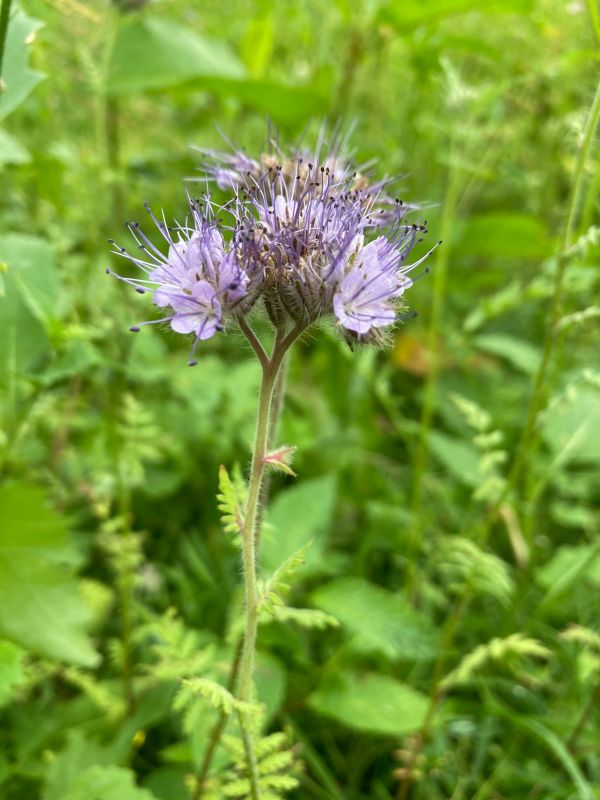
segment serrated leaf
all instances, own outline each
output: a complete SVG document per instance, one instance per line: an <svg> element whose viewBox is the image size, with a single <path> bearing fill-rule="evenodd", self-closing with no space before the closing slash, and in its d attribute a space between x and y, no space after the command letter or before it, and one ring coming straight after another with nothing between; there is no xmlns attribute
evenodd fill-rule
<svg viewBox="0 0 600 800"><path fill-rule="evenodd" d="M316 609L296 608L285 606L274 607L271 613L275 620L282 622L293 622L305 628L312 628L321 630L330 627L339 627L340 623L338 619L332 615ZM263 621L268 621L263 618Z"/></svg>
<svg viewBox="0 0 600 800"><path fill-rule="evenodd" d="M217 496L217 506L221 514L221 518L224 530L229 533L241 535L243 531L244 523L245 487L240 485L240 480L236 481L231 479L225 467L222 464L219 469L219 493Z"/></svg>
<svg viewBox="0 0 600 800"><path fill-rule="evenodd" d="M351 646L361 652L382 654L392 659L424 659L434 657L438 651L436 630L426 616L408 605L402 597L357 577L347 577L338 579L318 589L312 596L312 602L339 620L352 637Z"/></svg>
<svg viewBox="0 0 600 800"><path fill-rule="evenodd" d="M461 592L466 585L471 591L492 596L504 605L508 605L514 591L514 582L506 562L494 553L481 547L471 540L457 536L440 536L432 547L430 559L432 565L449 589Z"/></svg>
<svg viewBox="0 0 600 800"><path fill-rule="evenodd" d="M293 763L293 753L287 749L286 751L276 752L271 754L260 760L259 767L260 774L267 774L291 767Z"/></svg>
<svg viewBox="0 0 600 800"><path fill-rule="evenodd" d="M256 755L259 760L267 757L284 746L287 742L287 737L285 733L279 731L260 739L256 746Z"/></svg>
<svg viewBox="0 0 600 800"><path fill-rule="evenodd" d="M281 565L265 583L260 594L258 604L258 611L259 615L264 611L274 614L276 608L284 603L283 597L290 591L293 582L299 570L305 564L305 555L311 543L309 542L287 558L285 562Z"/></svg>
<svg viewBox="0 0 600 800"><path fill-rule="evenodd" d="M515 657L521 659L529 657L547 659L551 657L552 652L538 641L520 633L516 633L504 638L497 637L477 647L463 658L455 669L446 676L441 683L441 686L447 689L459 685L469 683L490 662L510 665L510 658Z"/></svg>
<svg viewBox="0 0 600 800"><path fill-rule="evenodd" d="M240 710L239 705L239 701L234 697L230 691L218 683L212 680L204 678L191 678L183 681L183 685L189 688L193 694L197 695L209 701L212 706L224 712L225 714L230 715L236 710Z"/></svg>
<svg viewBox="0 0 600 800"><path fill-rule="evenodd" d="M397 736L419 729L423 725L429 704L428 698L410 687L388 676L372 673L361 673L343 670L335 675L329 675L309 700L310 706L317 712L333 719L348 727L375 734Z"/></svg>

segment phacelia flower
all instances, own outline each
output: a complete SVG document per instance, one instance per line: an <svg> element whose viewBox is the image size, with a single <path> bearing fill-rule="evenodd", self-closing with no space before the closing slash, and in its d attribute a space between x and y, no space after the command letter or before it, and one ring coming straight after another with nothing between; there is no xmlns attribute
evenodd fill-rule
<svg viewBox="0 0 600 800"><path fill-rule="evenodd" d="M243 256L243 248L234 235L231 242L227 242L215 219L213 206L208 198L202 205L196 200L190 201L191 225L177 225L170 230L164 220L160 222L148 208L149 213L167 245L165 253L158 249L135 222L128 223L128 227L143 255L133 255L124 248L115 245L114 252L132 262L145 273L145 278L122 276L107 268L109 273L134 286L137 292L143 294L150 292L155 305L170 312L166 317L141 323L132 327L135 333L144 325L168 321L175 332L195 335L194 349L198 341L207 339L223 329L227 315L246 314L258 295L258 289L249 269L251 261Z"/></svg>
<svg viewBox="0 0 600 800"><path fill-rule="evenodd" d="M389 181L372 182L364 166L356 172L340 152L339 141L326 151L321 136L315 157L302 152L283 154L278 148L255 159L238 150L230 154L203 150L205 177L230 194L230 199L218 206L207 193L202 202L190 201L191 223L169 227L151 215L167 246L166 253L156 247L134 222L128 226L144 256L138 257L117 246L115 252L137 265L145 274L144 278L117 275L142 293L151 292L154 304L169 311L166 320L177 333L194 334L194 345L222 330L228 317L240 320L260 299L273 325L280 330L290 324L305 327L322 318L333 317L347 341L380 344L395 322L406 317L403 295L413 282L411 276L439 243L410 264L407 257L426 232L426 224L407 223L406 215L417 208L389 197Z"/></svg>

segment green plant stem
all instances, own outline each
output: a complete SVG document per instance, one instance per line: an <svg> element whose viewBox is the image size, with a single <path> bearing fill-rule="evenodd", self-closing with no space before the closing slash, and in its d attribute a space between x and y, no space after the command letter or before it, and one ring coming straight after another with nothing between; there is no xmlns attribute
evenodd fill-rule
<svg viewBox="0 0 600 800"><path fill-rule="evenodd" d="M0 8L0 95L3 89L2 73L3 59L4 61L5 46L7 35L11 4L12 0L2 0Z"/></svg>
<svg viewBox="0 0 600 800"><path fill-rule="evenodd" d="M251 703L253 694L255 657L259 610L259 601L257 583L257 531L261 513L261 495L265 470L265 457L268 453L271 425L271 409L279 372L287 351L305 327L298 325L287 335L282 328L277 331L271 357L266 357L265 351L248 324L243 321L240 326L257 355L262 367L262 378L259 396L256 430L244 520L242 547L244 578L245 618L244 635L240 666L240 683L238 697L242 702ZM247 760L252 800L260 800L259 778L254 746L254 737L251 725L241 713L239 717Z"/></svg>
<svg viewBox="0 0 600 800"><path fill-rule="evenodd" d="M197 776L196 786L191 800L199 800L202 794L218 744L223 733L227 719L227 714L221 710L211 732L208 746ZM267 448L270 452L274 445L284 400L287 362L286 353L278 372L274 387L269 420ZM241 663L243 636L238 639L235 648L235 652L228 678L227 687L233 694L236 685ZM266 364L268 357L254 332L245 320L240 319L239 324L246 337L250 341L261 364ZM255 531L255 549L259 550L262 515L268 497L269 485L269 477L268 472L263 478L262 501L259 505Z"/></svg>

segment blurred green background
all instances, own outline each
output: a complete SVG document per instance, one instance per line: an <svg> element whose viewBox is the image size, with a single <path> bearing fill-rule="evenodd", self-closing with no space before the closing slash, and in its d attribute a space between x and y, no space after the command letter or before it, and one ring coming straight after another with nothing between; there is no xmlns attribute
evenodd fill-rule
<svg viewBox="0 0 600 800"><path fill-rule="evenodd" d="M202 344L197 368L187 369L188 342L154 327L133 338L127 328L147 315L147 302L106 276L110 236L128 246L124 219L145 221L144 200L180 219L185 215L185 176L198 176L199 147L223 147L223 134L254 155L265 151L269 119L284 142L312 141L323 122L349 129L357 163L374 160L377 175L397 175L397 196L423 204L433 240L445 240L407 300L420 316L399 329L389 350L349 352L328 326L318 327L295 349L279 439L298 446L295 478L274 478L261 558L265 575L312 538L289 605L312 610L260 626L259 695L268 707L267 731L286 729L298 762L296 799L557 800L600 798L600 545L598 523L600 444L598 151L589 114L597 87L600 33L598 0L433 0L188 1L24 0L11 5L0 98L0 717L0 797L7 800L176 800L223 797L229 757L221 745L200 782L218 710L178 690L180 677L207 676L226 684L241 607L239 557L235 543L221 529L215 498L219 464L247 469L259 375L245 341L235 332Z"/></svg>

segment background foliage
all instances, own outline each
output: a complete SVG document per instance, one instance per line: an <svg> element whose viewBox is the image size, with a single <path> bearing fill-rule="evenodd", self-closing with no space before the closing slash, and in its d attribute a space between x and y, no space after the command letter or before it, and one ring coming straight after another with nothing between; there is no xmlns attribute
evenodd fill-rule
<svg viewBox="0 0 600 800"><path fill-rule="evenodd" d="M598 517L600 442L598 162L593 140L585 164L578 162L598 70L600 15L596 2L431 0L160 2L81 0L23 0L10 17L0 109L0 289L0 530L0 795L7 800L177 800L197 796L210 732L228 699L224 691L240 623L239 557L233 536L222 530L215 499L220 464L247 466L258 380L257 364L236 332L203 345L197 369L186 369L187 344L161 330L128 335L145 302L105 276L108 237L121 235L123 220L139 216L144 199L181 218L185 202L182 177L195 175L199 157L190 146L223 146L216 122L235 143L261 153L268 115L288 142L326 120L357 124L352 139L359 163L375 158L378 174L399 174L398 196L424 203L433 239L444 238L429 275L409 293L419 317L399 330L390 350L349 352L326 325L307 337L293 355L280 439L297 445L296 477L275 478L262 551L265 579L311 539L287 602L260 630L259 694L267 709L265 731L286 729L298 764L296 798L592 799L600 796L600 666ZM237 754L227 738L213 759L202 797L240 796L223 778ZM290 773L279 738L262 744L266 772ZM577 182L575 225L564 233Z"/></svg>

